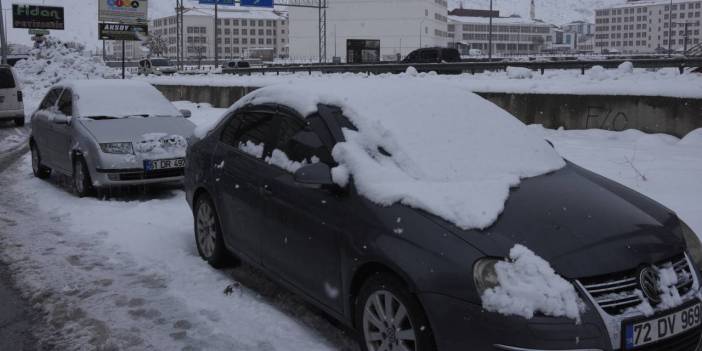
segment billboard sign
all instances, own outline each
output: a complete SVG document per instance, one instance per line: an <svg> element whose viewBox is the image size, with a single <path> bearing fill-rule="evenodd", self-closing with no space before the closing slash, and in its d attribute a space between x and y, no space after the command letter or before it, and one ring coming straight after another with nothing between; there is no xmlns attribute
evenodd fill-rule
<svg viewBox="0 0 702 351"><path fill-rule="evenodd" d="M148 35L148 25L138 24L128 24L106 23L99 23L99 39L104 40L114 40L137 41L144 41Z"/></svg>
<svg viewBox="0 0 702 351"><path fill-rule="evenodd" d="M263 7L267 7L272 8L274 7L274 1L272 0L241 0L241 6Z"/></svg>
<svg viewBox="0 0 702 351"><path fill-rule="evenodd" d="M13 22L13 28L42 29L64 30L64 7L59 7L26 5L12 4Z"/></svg>
<svg viewBox="0 0 702 351"><path fill-rule="evenodd" d="M50 34L49 30L43 29L29 29L28 32L31 35L48 35Z"/></svg>
<svg viewBox="0 0 702 351"><path fill-rule="evenodd" d="M98 12L99 22L113 22L125 24L146 24L148 16L148 0L98 0Z"/></svg>
<svg viewBox="0 0 702 351"><path fill-rule="evenodd" d="M199 4L203 4L212 5L216 4L221 5L229 5L234 6L235 4L235 0L199 0Z"/></svg>

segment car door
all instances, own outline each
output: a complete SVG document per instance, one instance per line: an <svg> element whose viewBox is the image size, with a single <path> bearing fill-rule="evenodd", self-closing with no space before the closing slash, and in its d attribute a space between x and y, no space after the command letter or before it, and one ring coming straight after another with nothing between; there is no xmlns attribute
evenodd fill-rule
<svg viewBox="0 0 702 351"><path fill-rule="evenodd" d="M306 186L296 183L294 179L294 170L300 166L290 162L324 162L333 166L333 160L331 156L331 137L324 138L328 143L314 150L299 145L296 140L301 136L322 138L317 133L324 133L324 123L317 117L308 118L310 124L306 124L300 117L281 108L278 118L278 129L276 147L269 162L271 170L269 178L264 179L264 185L269 190L266 194L267 218L271 227L264 237L262 252L264 266L284 280L300 289L319 302L340 312L343 307L341 299L340 237L349 215L345 197L333 190Z"/></svg>
<svg viewBox="0 0 702 351"><path fill-rule="evenodd" d="M53 156L57 167L67 172L72 172L71 154L72 140L72 124L71 119L73 116L73 95L71 89L65 88L58 100L56 113L68 117L68 123L51 123L51 130L49 139L50 147L53 152Z"/></svg>
<svg viewBox="0 0 702 351"><path fill-rule="evenodd" d="M36 112L33 114L31 123L32 127L32 136L42 158L42 162L49 167L55 167L55 162L49 141L52 125L51 118L56 108L57 102L62 92L63 88L59 87L55 87L50 90L43 99Z"/></svg>
<svg viewBox="0 0 702 351"><path fill-rule="evenodd" d="M219 202L218 210L224 231L224 239L228 247L241 257L260 265L261 238L266 229L266 222L262 189L262 180L266 175L268 167L264 159L270 148L275 112L274 107L258 107L239 110L224 125L213 159L213 163L217 195Z"/></svg>

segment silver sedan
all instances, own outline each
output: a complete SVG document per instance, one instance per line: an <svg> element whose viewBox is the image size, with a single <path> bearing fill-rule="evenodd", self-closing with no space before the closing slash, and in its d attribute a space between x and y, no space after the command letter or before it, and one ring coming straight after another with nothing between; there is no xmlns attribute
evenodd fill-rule
<svg viewBox="0 0 702 351"><path fill-rule="evenodd" d="M40 178L46 178L55 171L72 177L75 193L81 197L88 195L97 190L117 186L178 182L182 181L187 140L193 134L194 124L186 119L191 116L188 110L179 111L154 87L145 82L116 80L68 81L52 87L31 119L32 130L30 139L33 173Z"/></svg>

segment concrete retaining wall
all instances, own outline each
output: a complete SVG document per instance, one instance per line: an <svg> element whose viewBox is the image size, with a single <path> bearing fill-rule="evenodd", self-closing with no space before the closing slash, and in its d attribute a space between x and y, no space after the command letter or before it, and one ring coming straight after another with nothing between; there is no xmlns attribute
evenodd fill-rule
<svg viewBox="0 0 702 351"><path fill-rule="evenodd" d="M692 99L665 97L639 96L550 95L542 94L480 93L478 94L508 111L527 124L539 123L548 128L585 129L595 128L618 131L628 129L636 129L650 133L664 133L682 137L691 131L702 127L702 99ZM156 85L156 87L171 101L184 100L211 104L215 107L225 108L230 106L243 96L256 89L255 87L223 87Z"/></svg>

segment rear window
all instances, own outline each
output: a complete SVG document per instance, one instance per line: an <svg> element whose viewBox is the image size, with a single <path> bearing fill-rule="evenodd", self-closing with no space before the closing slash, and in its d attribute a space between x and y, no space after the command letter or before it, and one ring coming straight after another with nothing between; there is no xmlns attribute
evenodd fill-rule
<svg viewBox="0 0 702 351"><path fill-rule="evenodd" d="M0 89L4 89L15 88L16 86L14 78L12 73L10 69L8 68L0 68Z"/></svg>

